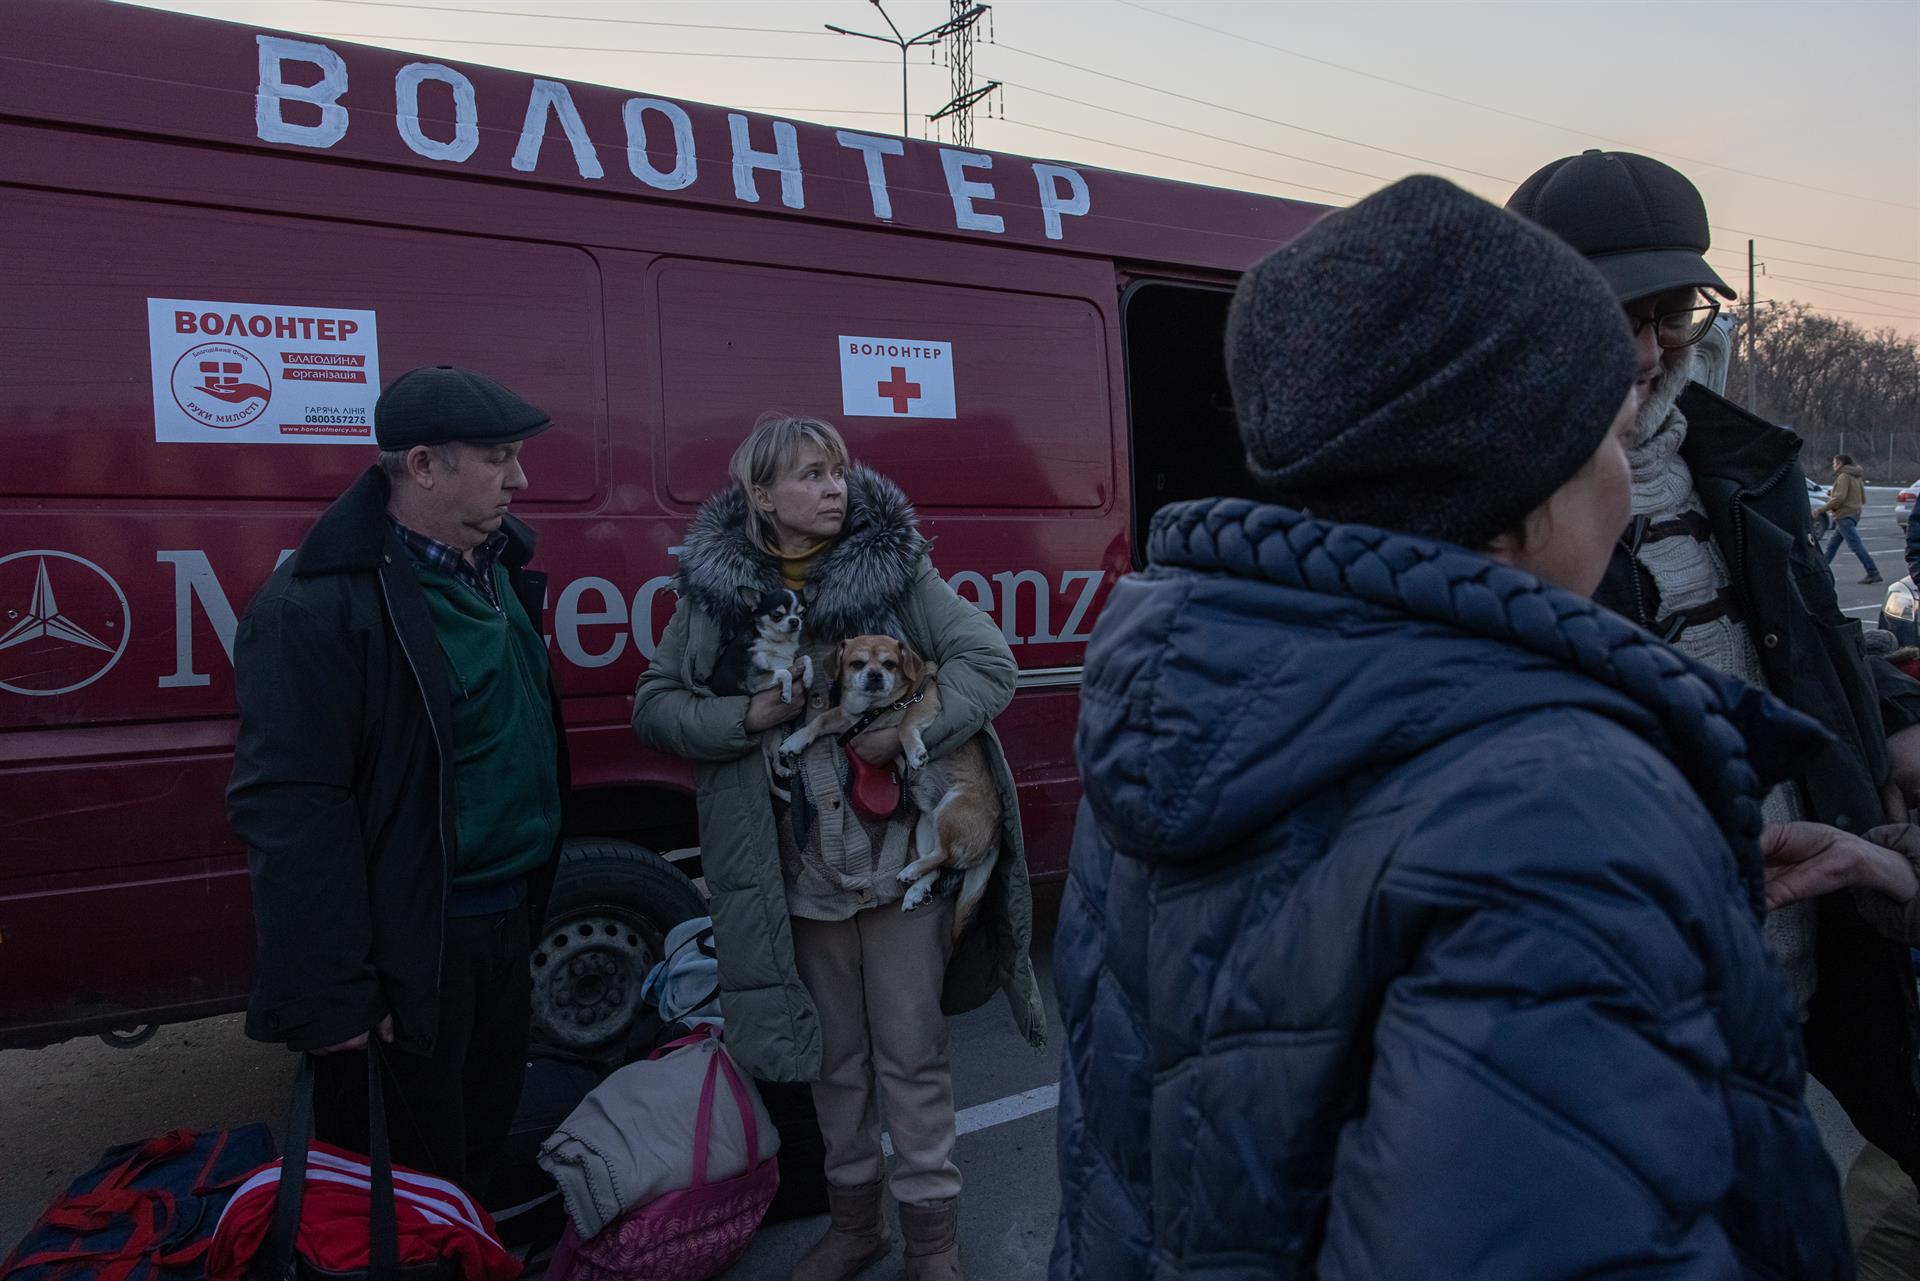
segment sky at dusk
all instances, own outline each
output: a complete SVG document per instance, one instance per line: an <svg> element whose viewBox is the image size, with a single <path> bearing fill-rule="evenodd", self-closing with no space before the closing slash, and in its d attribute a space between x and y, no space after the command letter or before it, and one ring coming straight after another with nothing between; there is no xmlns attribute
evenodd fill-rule
<svg viewBox="0 0 1920 1281"><path fill-rule="evenodd" d="M1858 323L1920 337L1920 0L1826 0L1822 3L1571 0L1528 3L1272 3L1253 0L997 0L975 52L975 81L1005 84L974 119L974 146L1342 205L1410 172L1437 172L1498 203L1540 164L1589 147L1643 151L1677 166L1700 186L1715 230L1710 260L1746 299L1747 237L1757 240L1761 300L1800 300ZM900 129L900 62L893 48L824 31L824 23L885 34L886 24L868 0L142 0L142 4L679 99L746 108L881 134ZM907 71L912 133L940 137L924 118L950 97L949 72L917 49ZM946 19L945 0L889 0L887 12L909 37Z"/></svg>

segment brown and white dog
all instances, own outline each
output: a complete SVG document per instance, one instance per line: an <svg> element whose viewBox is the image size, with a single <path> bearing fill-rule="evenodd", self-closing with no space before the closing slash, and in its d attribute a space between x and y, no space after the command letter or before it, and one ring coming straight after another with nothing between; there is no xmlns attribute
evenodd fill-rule
<svg viewBox="0 0 1920 1281"><path fill-rule="evenodd" d="M846 640L836 654L841 701L783 740L779 751L796 756L819 737L844 733L875 707L886 709L868 725L869 730L897 726L901 734L903 777L916 811L914 835L916 856L898 875L908 887L901 909L911 913L929 900L943 868L963 874L955 913L953 937L958 939L973 918L997 860L1003 811L982 737L975 734L939 759L931 760L921 733L940 711L936 665L923 660L908 644L883 635L863 635Z"/></svg>

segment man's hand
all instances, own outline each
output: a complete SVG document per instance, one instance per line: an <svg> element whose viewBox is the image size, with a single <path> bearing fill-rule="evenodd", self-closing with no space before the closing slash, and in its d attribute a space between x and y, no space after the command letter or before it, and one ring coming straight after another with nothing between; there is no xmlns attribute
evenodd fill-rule
<svg viewBox="0 0 1920 1281"><path fill-rule="evenodd" d="M318 1056L347 1051L363 1050L368 1046L369 1037L367 1033L362 1033L355 1037L343 1042L313 1050L312 1053ZM394 1037L392 1016L388 1015L382 1018L378 1026L378 1033L382 1042L391 1043Z"/></svg>
<svg viewBox="0 0 1920 1281"><path fill-rule="evenodd" d="M797 691L804 671L797 665L789 669L796 683L796 695L789 701L783 701L780 689L777 685L751 695L743 722L743 728L748 735L755 735L799 717L804 710L806 699Z"/></svg>
<svg viewBox="0 0 1920 1281"><path fill-rule="evenodd" d="M1890 735L1886 741L1889 763L1889 777L1883 789L1883 802L1889 824L1903 824L1909 821L1915 808L1920 805L1920 725L1914 725Z"/></svg>
<svg viewBox="0 0 1920 1281"><path fill-rule="evenodd" d="M868 763L877 766L893 765L900 757L902 752L901 730L897 727L871 729L853 740L851 745L859 756Z"/></svg>
<svg viewBox="0 0 1920 1281"><path fill-rule="evenodd" d="M1801 821L1766 826L1759 839L1766 870L1766 899L1769 910L1850 887L1870 889L1904 905L1920 893L1920 880L1904 850L1909 843L1920 849L1920 828L1904 825L1888 825L1872 829L1864 839L1823 824Z"/></svg>

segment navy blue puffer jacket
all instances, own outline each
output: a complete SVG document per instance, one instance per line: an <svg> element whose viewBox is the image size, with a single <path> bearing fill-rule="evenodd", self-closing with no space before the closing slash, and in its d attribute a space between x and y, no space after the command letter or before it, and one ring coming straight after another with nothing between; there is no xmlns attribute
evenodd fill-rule
<svg viewBox="0 0 1920 1281"><path fill-rule="evenodd" d="M1063 1209L1052 1265L1053 1281L1316 1277L1326 1279L1772 1278L1817 1281L1854 1275L1835 1171L1802 1099L1803 1064L1784 978L1762 944L1759 789L1823 732L1753 689L1713 674L1591 603L1456 547L1236 499L1170 507L1155 520L1150 569L1117 586L1090 646L1078 750L1086 790L1058 932L1056 970L1067 1034L1059 1124Z"/></svg>

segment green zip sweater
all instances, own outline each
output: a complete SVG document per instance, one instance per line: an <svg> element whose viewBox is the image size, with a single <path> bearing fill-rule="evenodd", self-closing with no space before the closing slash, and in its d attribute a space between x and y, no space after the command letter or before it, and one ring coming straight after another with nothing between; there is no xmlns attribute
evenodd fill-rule
<svg viewBox="0 0 1920 1281"><path fill-rule="evenodd" d="M416 560L414 566L447 664L451 686L457 822L457 840L452 850L454 886L465 887L497 882L530 872L548 859L559 831L562 810L553 763L557 747L548 690L548 661L541 638L518 600L502 567L493 570L501 610L494 609L469 585Z"/></svg>

